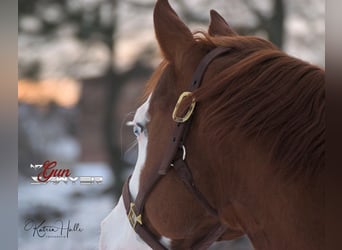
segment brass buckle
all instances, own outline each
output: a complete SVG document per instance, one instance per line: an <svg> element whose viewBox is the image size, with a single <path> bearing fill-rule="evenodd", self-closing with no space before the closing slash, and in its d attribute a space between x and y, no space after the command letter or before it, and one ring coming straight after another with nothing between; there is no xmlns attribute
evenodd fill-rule
<svg viewBox="0 0 342 250"><path fill-rule="evenodd" d="M179 117L177 116L177 112L181 103L185 97L191 96L192 94L192 92L183 92L179 97L179 98L176 104L173 112L172 117L175 122L182 123L186 122L191 116L194 110L196 103L195 98L192 98L192 101L189 107L187 112L183 117Z"/></svg>
<svg viewBox="0 0 342 250"><path fill-rule="evenodd" d="M135 206L135 205L132 201L130 204L130 209L128 214L128 218L130 223L134 230L135 228L137 223L139 223L140 225L144 224L142 222L142 217L140 213L138 216L137 216L134 210Z"/></svg>

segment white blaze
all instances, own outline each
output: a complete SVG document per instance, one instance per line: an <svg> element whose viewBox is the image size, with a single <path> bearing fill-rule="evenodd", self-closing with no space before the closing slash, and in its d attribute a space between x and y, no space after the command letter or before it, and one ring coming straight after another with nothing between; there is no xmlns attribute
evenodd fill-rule
<svg viewBox="0 0 342 250"><path fill-rule="evenodd" d="M119 202L109 215L104 219L101 225L100 250L146 250L151 249L136 233L132 228L128 220L122 197L120 197ZM139 190L139 185L140 175L146 159L148 138L147 137L146 130L137 137L138 143L138 158L130 181L129 186L132 198L135 199ZM146 102L142 106L138 108L132 123L135 124L140 123L145 127L149 120L148 112L151 95Z"/></svg>

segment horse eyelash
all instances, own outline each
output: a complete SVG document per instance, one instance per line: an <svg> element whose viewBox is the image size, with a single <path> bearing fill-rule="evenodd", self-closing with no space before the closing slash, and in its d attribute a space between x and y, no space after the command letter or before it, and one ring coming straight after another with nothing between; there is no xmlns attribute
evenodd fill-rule
<svg viewBox="0 0 342 250"><path fill-rule="evenodd" d="M145 127L143 127L145 126L140 123L136 123L136 127L137 125L141 130L141 132L144 132Z"/></svg>
<svg viewBox="0 0 342 250"><path fill-rule="evenodd" d="M143 125L140 123L134 123L133 130L133 134L134 132L135 136L139 136L141 134L145 132L145 128L144 125Z"/></svg>
<svg viewBox="0 0 342 250"><path fill-rule="evenodd" d="M137 137L138 135L138 133L135 132L134 126L136 126L140 128L140 132L139 134L142 133L144 133L146 131L145 126L141 123L137 122L139 123L135 123L134 121L128 121L127 123L126 121L126 126L133 126L133 132Z"/></svg>

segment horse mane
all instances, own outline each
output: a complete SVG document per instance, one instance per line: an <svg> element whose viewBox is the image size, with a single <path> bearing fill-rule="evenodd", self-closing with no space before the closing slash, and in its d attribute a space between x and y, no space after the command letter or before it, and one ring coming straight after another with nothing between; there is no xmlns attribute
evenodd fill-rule
<svg viewBox="0 0 342 250"><path fill-rule="evenodd" d="M278 166L284 166L277 169L287 176L292 177L307 175L311 176L319 172L324 166L325 144L325 89L325 72L320 68L286 54L264 39L250 36L212 36L203 32L194 33L195 45L208 50L220 46L233 48L231 52L223 58L219 59L220 65L213 63L218 67L211 67L210 80L193 93L201 110L206 119L200 126L214 136L211 138L222 147L232 134L235 133L249 140L253 140L269 154L272 162ZM158 68L152 77L147 92L151 92L168 63L164 60ZM205 102L205 106L200 104Z"/></svg>
<svg viewBox="0 0 342 250"><path fill-rule="evenodd" d="M196 40L201 44L229 47L234 51L225 57L226 64L220 68L219 72L214 72L209 84L204 85L194 93L199 104L206 101L206 105L202 108L207 118L202 127L213 131L217 140L223 143L230 133L236 132L248 139L252 139L269 152L271 159L275 165L286 166L279 171L290 177L297 177L309 174L311 176L324 167L325 143L325 72L320 68L290 56L276 48L272 43L257 37L211 37L203 32L203 37Z"/></svg>

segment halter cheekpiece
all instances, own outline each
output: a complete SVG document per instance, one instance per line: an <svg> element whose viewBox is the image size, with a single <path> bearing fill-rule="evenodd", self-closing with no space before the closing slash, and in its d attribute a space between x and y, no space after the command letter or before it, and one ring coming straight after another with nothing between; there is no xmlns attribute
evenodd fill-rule
<svg viewBox="0 0 342 250"><path fill-rule="evenodd" d="M216 209L212 207L203 194L199 191L194 182L191 171L186 162L186 149L184 144L191 122L192 115L197 101L193 98L187 110L184 115L178 117L177 112L184 98L191 97L193 91L200 87L204 75L210 63L216 58L225 54L231 50L230 48L218 47L211 51L201 60L194 73L188 91L183 92L180 96L173 111L172 117L175 122L173 135L170 141L169 145L158 172L153 173L149 178L147 185L147 191L139 192L134 202L132 199L129 189L129 184L130 176L126 181L123 188L122 195L128 219L132 227L139 236L154 250L168 250L165 246L160 243L159 237L154 234L144 223L143 213L146 200L155 186L163 176L167 174L170 168L173 168L186 187L195 197L202 206L213 216L218 217L218 213ZM198 250L206 249L214 242L222 236L227 229L227 227L218 222L209 232L206 236L192 245L191 249ZM182 149L181 158L178 153Z"/></svg>

